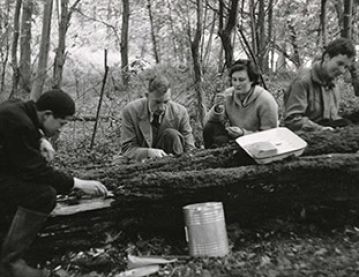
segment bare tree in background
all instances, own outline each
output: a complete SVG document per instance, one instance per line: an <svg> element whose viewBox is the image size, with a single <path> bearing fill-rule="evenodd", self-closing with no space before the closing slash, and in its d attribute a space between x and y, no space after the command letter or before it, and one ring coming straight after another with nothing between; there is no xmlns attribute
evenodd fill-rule
<svg viewBox="0 0 359 277"><path fill-rule="evenodd" d="M250 0L249 5L249 10L250 26L251 34L252 46L252 50L255 55L257 55L258 51L258 42L256 36L256 22L255 13L256 7L255 2L254 0Z"/></svg>
<svg viewBox="0 0 359 277"><path fill-rule="evenodd" d="M232 33L237 21L238 10L238 6L239 0L231 0L231 6L228 12L227 21L226 20L226 25L224 28L224 11L225 9L223 0L219 0L219 26L218 35L220 36L224 50L225 54L225 66L230 67L232 63L233 59L233 47L231 37L232 39Z"/></svg>
<svg viewBox="0 0 359 277"><path fill-rule="evenodd" d="M327 0L321 0L321 6L320 23L320 28L322 40L322 44L323 46L327 45L328 40L327 23Z"/></svg>
<svg viewBox="0 0 359 277"><path fill-rule="evenodd" d="M147 6L149 14L150 24L151 31L151 35L153 47L153 51L155 58L156 63L158 64L160 61L158 53L157 44L155 33L152 11L151 4L151 0L148 0L147 3L148 3Z"/></svg>
<svg viewBox="0 0 359 277"><path fill-rule="evenodd" d="M49 52L50 40L51 22L52 16L53 0L46 0L44 5L44 9L42 31L39 58L37 72L32 88L30 98L35 101L41 96L43 88L47 73L47 65Z"/></svg>
<svg viewBox="0 0 359 277"><path fill-rule="evenodd" d="M343 21L343 17L344 11L343 4L343 0L336 0L334 3L336 12L337 14L338 21L338 25L341 29L342 31Z"/></svg>
<svg viewBox="0 0 359 277"><path fill-rule="evenodd" d="M171 32L171 36L174 38L175 38L176 34L175 28L175 24L173 18L172 4L171 1L168 1L167 3L169 11L169 19ZM174 59L178 61L179 58L180 62L183 62L183 54L182 52L176 44L176 39L173 39L171 40L173 47L173 49Z"/></svg>
<svg viewBox="0 0 359 277"><path fill-rule="evenodd" d="M290 42L292 46L293 50L293 57L291 61L294 63L297 68L299 68L301 65L302 64L299 50L297 34L295 27L292 20L288 19L287 22L289 32Z"/></svg>
<svg viewBox="0 0 359 277"><path fill-rule="evenodd" d="M197 120L203 124L205 113L205 108L203 104L203 100L204 98L203 94L202 81L203 76L202 70L202 66L200 60L200 52L199 54L200 43L202 36L202 31L203 9L203 0L196 0L197 9L197 13L196 11L197 16L196 29L195 36L191 44L192 55L193 59L194 66L195 80L195 85L197 97Z"/></svg>
<svg viewBox="0 0 359 277"><path fill-rule="evenodd" d="M68 0L56 0L61 2L61 11L59 12L60 16L59 25L59 33L58 46L56 50L56 53L54 61L53 82L53 88L61 88L63 69L66 59L66 36L70 22L71 17L73 12L78 4L79 4L80 0L76 0L69 10L68 7Z"/></svg>
<svg viewBox="0 0 359 277"><path fill-rule="evenodd" d="M216 22L217 16L217 12L215 11L213 11L212 23L211 24L210 31L210 35L208 39L207 45L204 52L203 58L203 62L204 64L208 63L209 58L212 47L213 37L215 29Z"/></svg>
<svg viewBox="0 0 359 277"><path fill-rule="evenodd" d="M12 88L10 96L10 98L16 97L15 96L17 90L19 79L19 71L17 57L18 44L20 29L20 15L22 3L22 0L16 0L14 16L14 28L12 44L11 51L11 64L13 71L12 84Z"/></svg>
<svg viewBox="0 0 359 277"><path fill-rule="evenodd" d="M351 39L352 37L352 22L353 4L353 0L344 0L344 5L343 24L343 28L342 35L343 37Z"/></svg>
<svg viewBox="0 0 359 277"><path fill-rule="evenodd" d="M273 31L274 30L273 25L273 0L269 0L268 7L268 19L267 17L268 25L268 35L269 51L271 53L270 58L269 65L270 63L270 72L273 72L274 66L275 68L274 62L275 50L274 46L276 42L275 39L275 35Z"/></svg>
<svg viewBox="0 0 359 277"><path fill-rule="evenodd" d="M259 6L258 19L256 23L256 32L257 36L256 36L258 48L258 52L257 54L259 65L262 70L262 71L267 72L268 70L268 66L267 37L265 31L265 5L264 0L259 0Z"/></svg>
<svg viewBox="0 0 359 277"><path fill-rule="evenodd" d="M10 18L10 0L6 1L5 11L3 12L0 11L0 33L1 37L0 42L0 56L2 65L1 70L0 90L0 94L4 92L5 88L6 69L8 61L10 49L10 44L9 40L10 34L9 30L10 30L9 26Z"/></svg>
<svg viewBox="0 0 359 277"><path fill-rule="evenodd" d="M128 56L128 40L129 18L129 0L122 0L123 7L122 16L121 40L120 44L121 54L121 70L122 82L124 86L125 90L126 89L128 88L129 80Z"/></svg>
<svg viewBox="0 0 359 277"><path fill-rule="evenodd" d="M23 0L22 14L21 27L20 52L20 64L19 73L20 77L19 82L21 90L22 97L28 97L31 91L31 20L33 9L33 0Z"/></svg>

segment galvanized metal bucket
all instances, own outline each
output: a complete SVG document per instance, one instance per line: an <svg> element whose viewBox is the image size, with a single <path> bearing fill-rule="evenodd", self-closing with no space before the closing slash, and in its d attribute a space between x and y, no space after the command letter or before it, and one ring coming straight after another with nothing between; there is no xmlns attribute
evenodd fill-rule
<svg viewBox="0 0 359 277"><path fill-rule="evenodd" d="M221 202L208 202L204 203L200 203L184 206L183 209L185 220L185 227L186 239L188 243L190 255L195 256L207 256L218 257L225 256L229 251L223 206Z"/></svg>

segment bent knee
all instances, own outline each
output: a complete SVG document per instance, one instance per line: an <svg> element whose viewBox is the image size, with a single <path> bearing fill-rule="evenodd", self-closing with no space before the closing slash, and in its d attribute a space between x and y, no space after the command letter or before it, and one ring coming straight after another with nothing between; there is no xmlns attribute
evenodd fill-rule
<svg viewBox="0 0 359 277"><path fill-rule="evenodd" d="M163 136L168 137L176 137L180 136L180 132L177 130L172 128L168 128L163 131Z"/></svg>
<svg viewBox="0 0 359 277"><path fill-rule="evenodd" d="M49 186L43 186L39 191L37 197L35 197L34 202L35 209L41 211L41 212L50 213L55 207L56 206L57 194L56 190L53 187Z"/></svg>

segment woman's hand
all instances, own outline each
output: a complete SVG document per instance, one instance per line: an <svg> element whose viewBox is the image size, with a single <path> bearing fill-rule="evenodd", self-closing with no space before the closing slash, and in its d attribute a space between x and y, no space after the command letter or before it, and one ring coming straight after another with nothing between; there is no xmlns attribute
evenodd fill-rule
<svg viewBox="0 0 359 277"><path fill-rule="evenodd" d="M226 131L229 133L227 134L233 138L236 138L244 135L244 132L242 128L234 126L230 126L232 127L226 127Z"/></svg>
<svg viewBox="0 0 359 277"><path fill-rule="evenodd" d="M215 97L214 105L215 107L215 112L218 113L222 113L224 111L224 107L225 97L223 93L217 93Z"/></svg>

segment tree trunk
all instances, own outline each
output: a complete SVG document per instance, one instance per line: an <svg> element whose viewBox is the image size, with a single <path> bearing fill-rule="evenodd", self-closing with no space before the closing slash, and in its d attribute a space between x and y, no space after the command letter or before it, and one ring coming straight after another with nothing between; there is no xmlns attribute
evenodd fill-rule
<svg viewBox="0 0 359 277"><path fill-rule="evenodd" d="M342 36L346 38L351 39L352 37L352 18L353 4L353 0L344 0L344 6L343 25L343 31Z"/></svg>
<svg viewBox="0 0 359 277"><path fill-rule="evenodd" d="M41 96L43 88L47 74L47 66L49 51L50 41L51 23L53 3L53 0L46 0L44 7L44 12L42 29L40 49L38 65L36 77L34 81L33 86L31 92L30 98L35 101Z"/></svg>
<svg viewBox="0 0 359 277"><path fill-rule="evenodd" d="M129 74L128 53L128 40L129 18L129 0L123 0L122 2L123 6L122 19L121 40L120 46L121 52L121 70L122 82L124 86L125 90L126 89L128 88L129 78Z"/></svg>
<svg viewBox="0 0 359 277"><path fill-rule="evenodd" d="M320 20L321 30L322 42L322 46L326 46L328 41L327 28L327 11L326 13L327 7L326 9L327 4L327 0L321 0L321 11Z"/></svg>
<svg viewBox="0 0 359 277"><path fill-rule="evenodd" d="M16 97L18 87L19 77L19 71L17 57L18 42L20 29L20 13L22 2L22 0L16 0L15 10L14 15L14 28L12 45L11 52L11 60L13 72L12 83L12 90L10 96L10 98Z"/></svg>
<svg viewBox="0 0 359 277"><path fill-rule="evenodd" d="M268 64L267 45L266 40L267 40L265 32L265 7L264 0L259 0L259 11L257 25L257 37L259 52L258 51L258 56L259 68L260 66L262 72L267 72L268 70Z"/></svg>
<svg viewBox="0 0 359 277"><path fill-rule="evenodd" d="M180 58L179 57L179 55L182 55L182 53L178 53L179 51L176 44L176 37L175 26L173 21L172 10L172 5L171 1L168 1L169 17L171 31L171 35L173 39L171 40L172 42L174 58L175 61L178 61L178 58L182 63L182 59ZM152 31L152 28L151 29Z"/></svg>
<svg viewBox="0 0 359 277"><path fill-rule="evenodd" d="M354 41L358 41L358 10L359 2L355 1L353 3L352 23L352 40Z"/></svg>
<svg viewBox="0 0 359 277"><path fill-rule="evenodd" d="M8 62L10 49L9 37L10 35L7 31L8 29L9 31L10 5L10 1L8 0L6 2L6 12L4 13L6 20L5 18L2 26L1 24L1 33L5 33L6 32L6 36L4 39L4 43L1 48L0 54L1 60L1 69L0 90L0 94L5 93L5 86L6 70ZM1 15L0 18L2 17Z"/></svg>
<svg viewBox="0 0 359 277"><path fill-rule="evenodd" d="M267 62L269 65L269 69L270 73L274 72L274 55L275 53L273 45L275 44L275 40L273 34L273 0L269 0L268 7L268 36L267 41L269 45L269 50L268 50L270 58L270 60L269 61L269 56Z"/></svg>
<svg viewBox="0 0 359 277"><path fill-rule="evenodd" d="M66 36L70 22L72 14L77 5L79 4L80 0L76 0L74 4L73 4L69 10L68 5L68 0L61 0L61 10L59 26L59 31L58 48L57 46L54 62L53 81L53 85L52 83L53 88L61 88L62 78L64 66L66 59L66 55L65 51L66 47Z"/></svg>
<svg viewBox="0 0 359 277"><path fill-rule="evenodd" d="M197 19L195 37L191 43L191 47L193 62L195 85L196 92L197 98L197 122L200 122L203 126L203 121L205 116L205 112L203 100L204 98L202 84L202 65L200 59L200 44L202 36L202 30L203 4L202 0L196 0L197 8L196 7L197 13Z"/></svg>
<svg viewBox="0 0 359 277"><path fill-rule="evenodd" d="M224 51L223 44L221 44L220 47L218 54L218 70L216 70L220 73L223 73L225 68L224 61Z"/></svg>
<svg viewBox="0 0 359 277"><path fill-rule="evenodd" d="M61 1L61 9L59 27L58 25L59 31L58 45L57 47L54 62L53 78L53 82L52 87L55 88L59 88L61 87L62 79L63 68L65 61L66 57L65 53L66 43L66 35L68 27L69 22L68 21L68 0L58 0Z"/></svg>
<svg viewBox="0 0 359 277"><path fill-rule="evenodd" d="M149 14L150 23L151 31L151 35L153 46L153 51L155 58L156 63L158 64L160 61L157 48L157 43L155 33L155 29L152 12L151 5L151 0L147 0L148 3L147 6Z"/></svg>
<svg viewBox="0 0 359 277"><path fill-rule="evenodd" d="M205 45L205 38L204 33L205 35L205 29L208 24L209 19L207 18L209 17L208 12L208 0L203 0L201 1L205 1L204 5L202 2L202 6L204 6L204 13L202 10L202 14L203 21L201 25L202 27L202 31L201 29L202 36L200 44L201 44L200 49L200 63L203 64L204 59L204 55L205 49L204 51Z"/></svg>
<svg viewBox="0 0 359 277"><path fill-rule="evenodd" d="M33 0L23 0L22 16L21 39L20 41L21 45L20 52L20 69L19 67L21 93L24 98L28 98L31 91L31 21L33 5Z"/></svg>
<svg viewBox="0 0 359 277"><path fill-rule="evenodd" d="M252 43L252 49L255 56L259 55L258 54L258 42L256 38L256 26L255 7L255 2L254 0L250 0L249 6L250 20L250 24Z"/></svg>
<svg viewBox="0 0 359 277"><path fill-rule="evenodd" d="M212 25L211 24L210 35L207 44L207 45L204 52L203 63L206 64L208 63L211 50L212 46L213 36L215 28L216 21L217 15L216 17L216 13L214 10L213 14Z"/></svg>
<svg viewBox="0 0 359 277"><path fill-rule="evenodd" d="M229 11L225 28L223 30L223 18L220 22L219 30L218 31L218 35L220 36L225 54L225 67L230 68L232 64L233 58L233 47L231 39L233 30L237 22L238 8L238 6L239 0L231 0L231 6ZM219 0L219 10L222 11L222 18L223 16L223 12L224 8L223 5L223 0Z"/></svg>
<svg viewBox="0 0 359 277"><path fill-rule="evenodd" d="M297 68L299 68L301 65L301 61L297 39L297 33L293 24L294 23L290 21L288 24L290 40L291 44L293 48L293 58L292 60Z"/></svg>
<svg viewBox="0 0 359 277"><path fill-rule="evenodd" d="M285 41L283 41L281 47L280 46L280 51L279 56L276 63L276 68L277 72L279 70L286 71L287 67L286 58L286 51L287 45Z"/></svg>
<svg viewBox="0 0 359 277"><path fill-rule="evenodd" d="M343 20L344 15L343 0L336 0L335 3L335 8L337 15L339 29L341 30L342 37L343 35Z"/></svg>
<svg viewBox="0 0 359 277"><path fill-rule="evenodd" d="M114 16L113 11L113 5L112 0L108 0L107 5L107 13L106 18L107 16L107 22L111 22L112 16ZM106 31L106 36L108 41L112 40L113 32L114 31L110 29L112 28L107 28Z"/></svg>

